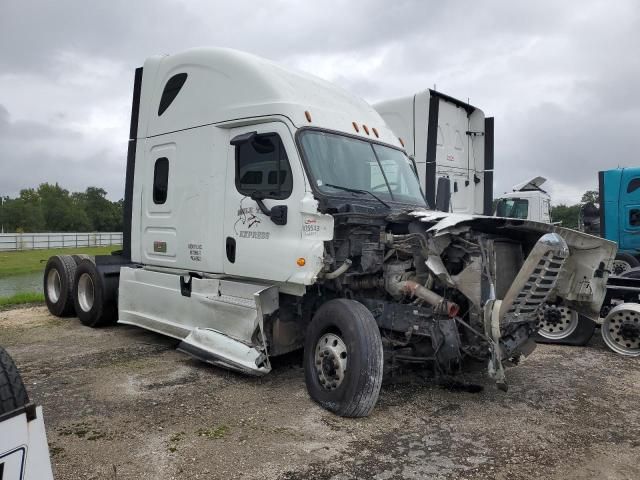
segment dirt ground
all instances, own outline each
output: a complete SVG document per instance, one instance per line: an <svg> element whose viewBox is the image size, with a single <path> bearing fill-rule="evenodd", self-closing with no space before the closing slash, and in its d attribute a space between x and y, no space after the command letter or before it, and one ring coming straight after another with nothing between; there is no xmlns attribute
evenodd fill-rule
<svg viewBox="0 0 640 480"><path fill-rule="evenodd" d="M481 374L464 378L486 387L479 394L448 390L419 381L384 387L373 415L364 419L341 419L315 405L306 394L300 354L279 360L265 378L251 378L204 364L176 351L174 341L136 328L121 326L95 330L82 326L77 319L56 319L41 306L0 312L0 343L7 348L21 370L32 399L43 406L56 479L280 479L504 479L640 479L639 399L640 376L636 359L623 358L607 350L597 335L586 348L541 345L524 364L508 371L509 392L500 392Z"/></svg>

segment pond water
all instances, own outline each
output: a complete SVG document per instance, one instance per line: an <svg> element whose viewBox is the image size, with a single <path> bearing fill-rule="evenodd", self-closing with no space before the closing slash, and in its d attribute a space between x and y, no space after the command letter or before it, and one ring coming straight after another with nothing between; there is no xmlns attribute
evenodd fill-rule
<svg viewBox="0 0 640 480"><path fill-rule="evenodd" d="M11 296L17 293L30 292L41 293L43 290L43 272L39 272L33 273L0 278L0 297L6 297Z"/></svg>

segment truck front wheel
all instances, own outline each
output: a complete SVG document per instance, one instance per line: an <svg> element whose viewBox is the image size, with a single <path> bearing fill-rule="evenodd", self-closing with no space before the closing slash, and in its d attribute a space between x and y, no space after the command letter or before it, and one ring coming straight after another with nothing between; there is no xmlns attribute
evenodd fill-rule
<svg viewBox="0 0 640 480"><path fill-rule="evenodd" d="M369 415L377 401L382 383L383 365L383 350L380 332L371 312L359 302L343 299L335 299L327 302L319 308L308 328L305 343L304 363L306 385L311 398L323 407L341 416L348 417L363 417Z"/></svg>
<svg viewBox="0 0 640 480"><path fill-rule="evenodd" d="M582 346L587 344L593 335L597 324L590 319L567 307L548 304L544 304L538 311L538 331L536 341L539 343L551 343L578 346Z"/></svg>

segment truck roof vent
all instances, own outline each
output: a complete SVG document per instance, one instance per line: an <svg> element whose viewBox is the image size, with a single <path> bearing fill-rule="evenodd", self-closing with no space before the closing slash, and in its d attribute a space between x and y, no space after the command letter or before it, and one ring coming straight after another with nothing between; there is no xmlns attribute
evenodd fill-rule
<svg viewBox="0 0 640 480"><path fill-rule="evenodd" d="M158 111L158 116L160 116L164 113L174 100L183 86L186 81L187 77L187 73L180 73L171 77L167 82L164 88L160 101Z"/></svg>

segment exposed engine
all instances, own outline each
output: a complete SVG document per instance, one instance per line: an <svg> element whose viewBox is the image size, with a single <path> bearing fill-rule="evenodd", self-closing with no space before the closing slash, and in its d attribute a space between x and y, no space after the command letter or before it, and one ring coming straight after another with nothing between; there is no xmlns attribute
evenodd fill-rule
<svg viewBox="0 0 640 480"><path fill-rule="evenodd" d="M417 213L390 218L346 214L336 217L334 239L326 243L326 267L321 280L324 294L352 298L366 305L373 314L382 332L387 374L408 363L432 365L436 374L454 374L470 360L478 360L489 364L489 372L501 386L505 386L503 363L516 363L536 347L531 336L537 331L537 312L540 306L558 295L558 282L561 277L574 279L564 268L570 255L568 244L559 233L500 228L500 222L486 222L482 226L434 220ZM598 277L598 269L594 268L587 282ZM597 301L592 298L581 298L582 302Z"/></svg>

